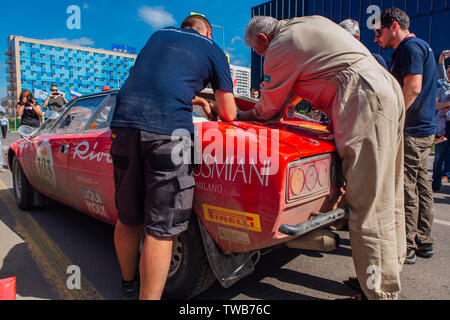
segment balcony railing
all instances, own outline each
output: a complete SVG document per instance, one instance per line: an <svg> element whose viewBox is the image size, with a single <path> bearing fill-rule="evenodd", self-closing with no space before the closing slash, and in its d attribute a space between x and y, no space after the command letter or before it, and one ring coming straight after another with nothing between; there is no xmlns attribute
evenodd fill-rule
<svg viewBox="0 0 450 320"><path fill-rule="evenodd" d="M11 56L12 57L14 53L12 52L14 51L8 50L5 52L6 57L7 56Z"/></svg>

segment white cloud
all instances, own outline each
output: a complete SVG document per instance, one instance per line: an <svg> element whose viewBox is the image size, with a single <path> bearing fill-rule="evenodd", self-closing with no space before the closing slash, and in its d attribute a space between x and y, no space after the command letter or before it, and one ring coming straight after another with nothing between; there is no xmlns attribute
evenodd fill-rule
<svg viewBox="0 0 450 320"><path fill-rule="evenodd" d="M165 10L163 6L153 7L145 6L138 9L139 17L143 20L154 29L158 29L167 26L175 24L176 22L172 15Z"/></svg>
<svg viewBox="0 0 450 320"><path fill-rule="evenodd" d="M231 41L231 44L233 44L237 41L242 41L242 38L239 36L234 36Z"/></svg>
<svg viewBox="0 0 450 320"><path fill-rule="evenodd" d="M66 38L56 38L46 39L43 41L53 42L70 45L79 46L92 46L94 45L94 41L92 39L85 37L81 37L83 38L73 39L70 40Z"/></svg>

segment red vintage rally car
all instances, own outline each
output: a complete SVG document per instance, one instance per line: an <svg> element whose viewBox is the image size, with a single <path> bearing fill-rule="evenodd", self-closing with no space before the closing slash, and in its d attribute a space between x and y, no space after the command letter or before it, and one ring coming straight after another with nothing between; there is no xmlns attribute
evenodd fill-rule
<svg viewBox="0 0 450 320"><path fill-rule="evenodd" d="M337 200L339 180L337 161L332 137L324 124L296 114L293 119L267 124L256 122L232 122L208 121L199 111L193 113L201 156L195 168L195 196L190 228L174 240L172 261L164 294L168 298L188 298L200 294L217 280L226 288L252 272L262 253L282 244L289 247L317 250L330 250L336 248L338 236L323 228L345 217L345 209L332 210ZM112 159L110 155L110 124L116 100L117 90L77 98L68 103L59 113L55 113L36 131L21 127L22 139L12 144L5 157L12 172L15 197L19 207L26 211L50 198L113 225L117 222L117 212L115 207ZM257 100L236 96L236 101L240 110L247 110L254 107ZM202 97L214 99L213 92L203 92Z"/></svg>

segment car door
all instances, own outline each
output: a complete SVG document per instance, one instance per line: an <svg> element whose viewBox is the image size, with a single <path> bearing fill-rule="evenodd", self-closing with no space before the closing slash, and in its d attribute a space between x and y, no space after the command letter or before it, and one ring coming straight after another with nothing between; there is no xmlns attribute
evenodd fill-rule
<svg viewBox="0 0 450 320"><path fill-rule="evenodd" d="M59 119L54 120L49 119L40 127L35 135L28 139L24 139L19 145L19 151L22 166L26 176L33 187L40 192L48 196L55 198L61 182L57 182L61 179L55 175L55 157L59 160L51 146L53 144L52 140L60 138L51 133L51 130L54 125ZM66 110L71 108L72 101L66 108ZM59 168L59 163L56 164Z"/></svg>
<svg viewBox="0 0 450 320"><path fill-rule="evenodd" d="M73 138L69 159L70 177L71 189L78 209L88 213L98 219L114 224L117 218L114 196L114 188L112 159L110 154L111 140L111 132L109 127L116 102L116 94L112 94L106 98L96 113L87 124L82 135Z"/></svg>
<svg viewBox="0 0 450 320"><path fill-rule="evenodd" d="M107 96L105 95L93 96L77 99L71 106L59 119L52 129L50 138L43 137L37 151L39 167L42 177L47 179L47 183L51 185L52 195L58 200L75 207L77 197L74 195L70 181L69 157L76 141L83 135L83 131L86 125Z"/></svg>

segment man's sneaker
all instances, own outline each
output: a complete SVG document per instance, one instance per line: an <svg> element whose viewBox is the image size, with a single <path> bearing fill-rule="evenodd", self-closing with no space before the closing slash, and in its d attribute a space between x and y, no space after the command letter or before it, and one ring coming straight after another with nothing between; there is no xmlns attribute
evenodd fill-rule
<svg viewBox="0 0 450 320"><path fill-rule="evenodd" d="M437 144L443 143L443 142L447 141L447 138L444 136L440 136L442 137L436 138L434 139L434 143Z"/></svg>
<svg viewBox="0 0 450 320"><path fill-rule="evenodd" d="M121 280L121 294L122 300L138 300L139 294L139 287L137 278L135 278L135 279L131 281L127 281Z"/></svg>
<svg viewBox="0 0 450 320"><path fill-rule="evenodd" d="M430 245L430 246L417 250L417 252L416 252L419 257L425 258L429 258L433 257L434 253L434 249L433 245Z"/></svg>
<svg viewBox="0 0 450 320"><path fill-rule="evenodd" d="M406 264L415 264L417 260L417 258L414 250L412 250L408 249L407 252L405 263Z"/></svg>

